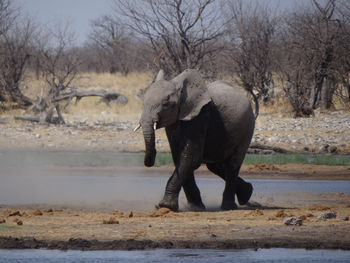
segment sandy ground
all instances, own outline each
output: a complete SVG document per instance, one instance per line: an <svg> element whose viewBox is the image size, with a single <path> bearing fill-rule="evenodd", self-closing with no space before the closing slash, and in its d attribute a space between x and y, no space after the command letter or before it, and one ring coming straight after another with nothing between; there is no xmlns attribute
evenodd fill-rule
<svg viewBox="0 0 350 263"><path fill-rule="evenodd" d="M350 194L333 193L320 195L312 194L298 194L299 204L295 207L288 201L291 196L281 194L275 195L273 199L279 199L276 206L271 196L262 197L261 200L269 200L270 206L244 206L235 211L187 212L174 213L165 208L149 212L130 211L126 212L115 210L109 212L48 208L24 207L0 207L0 220L7 222L0 224L0 248L36 248L92 250L107 249L181 248L267 248L272 247L305 248L350 249L350 223L346 219L350 214ZM298 216L302 219L302 226L286 226L283 221L285 217ZM336 212L337 217L333 219L319 220L317 216L326 211ZM317 204L310 205L308 201L317 199Z"/></svg>

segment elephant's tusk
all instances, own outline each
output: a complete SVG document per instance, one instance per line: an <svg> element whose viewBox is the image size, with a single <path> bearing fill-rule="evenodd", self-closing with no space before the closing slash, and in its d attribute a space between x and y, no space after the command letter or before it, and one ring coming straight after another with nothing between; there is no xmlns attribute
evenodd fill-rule
<svg viewBox="0 0 350 263"><path fill-rule="evenodd" d="M132 130L135 132L141 128L141 124L139 124Z"/></svg>
<svg viewBox="0 0 350 263"><path fill-rule="evenodd" d="M153 127L155 131L157 128L157 122L154 122L154 123Z"/></svg>

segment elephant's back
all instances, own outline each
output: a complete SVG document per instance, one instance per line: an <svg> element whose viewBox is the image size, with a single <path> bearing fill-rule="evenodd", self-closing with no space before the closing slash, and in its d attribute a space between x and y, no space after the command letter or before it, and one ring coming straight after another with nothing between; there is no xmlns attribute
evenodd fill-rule
<svg viewBox="0 0 350 263"><path fill-rule="evenodd" d="M236 121L241 122L241 119L249 117L252 113L254 116L250 102L246 95L242 90L231 85L223 81L216 81L209 84L208 89L210 96L223 118L228 118L232 121Z"/></svg>

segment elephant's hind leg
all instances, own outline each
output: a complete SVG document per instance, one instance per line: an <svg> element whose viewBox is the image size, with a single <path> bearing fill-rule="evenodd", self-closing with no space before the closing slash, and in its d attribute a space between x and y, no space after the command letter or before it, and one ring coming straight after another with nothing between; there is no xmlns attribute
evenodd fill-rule
<svg viewBox="0 0 350 263"><path fill-rule="evenodd" d="M247 204L251 197L253 192L253 188L252 184L244 181L241 177L237 177L237 181L236 194L238 201L240 205L244 205Z"/></svg>
<svg viewBox="0 0 350 263"><path fill-rule="evenodd" d="M235 197L237 185L237 176L239 171L239 167L238 169L232 168L233 167L225 163L224 167L225 181L225 188L223 193L223 197L221 207L222 210L232 210L237 209L237 206L235 202Z"/></svg>
<svg viewBox="0 0 350 263"><path fill-rule="evenodd" d="M196 184L193 172L185 181L183 184L183 188L187 199L190 210L199 211L205 210L205 206L202 201L199 188L198 187Z"/></svg>
<svg viewBox="0 0 350 263"><path fill-rule="evenodd" d="M249 200L251 196L253 191L253 187L251 183L245 181L240 177L237 174L236 189L236 194L239 204L242 205L246 204ZM225 164L221 163L209 163L211 164L207 164L207 168L212 172L220 177L224 180L226 180L225 175L225 170L224 168Z"/></svg>

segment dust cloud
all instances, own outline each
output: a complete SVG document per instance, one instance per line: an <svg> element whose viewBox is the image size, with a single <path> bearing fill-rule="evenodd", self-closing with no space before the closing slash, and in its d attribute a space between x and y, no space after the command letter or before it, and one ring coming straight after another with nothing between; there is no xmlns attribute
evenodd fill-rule
<svg viewBox="0 0 350 263"><path fill-rule="evenodd" d="M161 200L168 178L171 174L171 169L154 168L150 169L140 166L107 166L95 164L91 166L87 165L87 160L79 160L75 163L59 160L62 156L71 155L76 157L78 153L48 153L26 152L1 152L0 157L0 205L49 206L72 208L111 210L116 209L124 211L134 210L139 211L150 211L154 209L156 204ZM207 192L203 201L211 203L210 206L219 206L223 184L216 188L209 185L217 200L210 199ZM182 192L179 199L181 209L186 209L186 199ZM53 155L57 157L57 161L53 161L48 155Z"/></svg>

